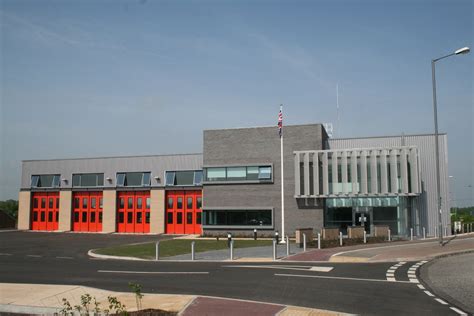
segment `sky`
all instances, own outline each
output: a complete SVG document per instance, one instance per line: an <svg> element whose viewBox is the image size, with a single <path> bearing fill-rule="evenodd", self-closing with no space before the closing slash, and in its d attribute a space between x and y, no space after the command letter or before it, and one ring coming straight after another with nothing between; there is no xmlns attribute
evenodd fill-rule
<svg viewBox="0 0 474 316"><path fill-rule="evenodd" d="M310 1L228 0L216 1L87 0L53 1L0 0L0 200L18 197L22 160L104 156L202 152L202 129L276 125L279 105L284 104L284 125L333 122L335 137L354 137L427 133L434 132L431 75L431 60L465 46L473 47L473 0L422 1ZM439 129L448 134L450 185L455 206L474 205L474 117L473 56L468 54L448 58L436 63ZM339 121L336 108L336 85L339 91Z"/></svg>

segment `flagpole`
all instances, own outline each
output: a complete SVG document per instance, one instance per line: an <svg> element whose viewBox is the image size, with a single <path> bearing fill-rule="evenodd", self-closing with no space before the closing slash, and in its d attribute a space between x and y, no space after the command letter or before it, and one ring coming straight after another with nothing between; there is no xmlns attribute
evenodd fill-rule
<svg viewBox="0 0 474 316"><path fill-rule="evenodd" d="M284 166L283 145L283 130L281 130L280 144L281 164L281 214L282 220L281 243L285 243L285 217L284 196ZM282 109L283 105L280 105L280 110L283 114Z"/></svg>

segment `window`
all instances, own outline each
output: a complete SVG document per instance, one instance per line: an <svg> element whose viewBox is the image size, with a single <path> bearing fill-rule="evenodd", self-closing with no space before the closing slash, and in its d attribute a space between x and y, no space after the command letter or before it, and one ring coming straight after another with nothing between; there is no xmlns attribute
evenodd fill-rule
<svg viewBox="0 0 474 316"><path fill-rule="evenodd" d="M192 197L188 197L187 200L187 207L188 209L192 209L193 205L193 199Z"/></svg>
<svg viewBox="0 0 474 316"><path fill-rule="evenodd" d="M79 198L75 198L74 201L74 208L76 208L76 209L80 207L80 200Z"/></svg>
<svg viewBox="0 0 474 316"><path fill-rule="evenodd" d="M271 180L271 167L259 167L259 179Z"/></svg>
<svg viewBox="0 0 474 316"><path fill-rule="evenodd" d="M167 171L165 175L165 180L166 178L165 185L168 186L186 186L201 185L202 181L203 174L201 170L194 171Z"/></svg>
<svg viewBox="0 0 474 316"><path fill-rule="evenodd" d="M133 209L133 199L134 198L130 197L128 199L128 209Z"/></svg>
<svg viewBox="0 0 474 316"><path fill-rule="evenodd" d="M125 213L121 212L119 214L119 221L117 222L121 223L124 223L124 214Z"/></svg>
<svg viewBox="0 0 474 316"><path fill-rule="evenodd" d="M137 209L142 209L142 199L143 198L139 197L137 199Z"/></svg>
<svg viewBox="0 0 474 316"><path fill-rule="evenodd" d="M42 198L41 201L41 207L42 209L46 208L46 198Z"/></svg>
<svg viewBox="0 0 474 316"><path fill-rule="evenodd" d="M53 198L49 198L49 206L48 206L51 210L53 207L54 203Z"/></svg>
<svg viewBox="0 0 474 316"><path fill-rule="evenodd" d="M182 224L182 214L183 216L182 212L178 212L177 215L177 224Z"/></svg>
<svg viewBox="0 0 474 316"><path fill-rule="evenodd" d="M182 209L183 207L183 201L182 197L178 197L177 200L177 207L178 209Z"/></svg>
<svg viewBox="0 0 474 316"><path fill-rule="evenodd" d="M74 222L77 223L79 222L79 212L74 212Z"/></svg>
<svg viewBox="0 0 474 316"><path fill-rule="evenodd" d="M146 219L145 217L145 221L148 225L150 222L150 212L146 212L145 215Z"/></svg>
<svg viewBox="0 0 474 316"><path fill-rule="evenodd" d="M32 175L31 180L31 187L39 187L37 188L44 187L48 188L55 187L59 187L60 185L60 175Z"/></svg>
<svg viewBox="0 0 474 316"><path fill-rule="evenodd" d="M82 212L82 222L85 223L87 222L87 212Z"/></svg>
<svg viewBox="0 0 474 316"><path fill-rule="evenodd" d="M235 167L213 167L205 168L206 181L211 182L223 182L242 181L244 182L249 181L253 181L257 182L262 181L272 181L272 166L237 166Z"/></svg>
<svg viewBox="0 0 474 316"><path fill-rule="evenodd" d="M203 172L201 171L195 171L194 174L194 185L201 185L202 183L203 176Z"/></svg>
<svg viewBox="0 0 474 316"><path fill-rule="evenodd" d="M201 209L202 207L202 197L197 197L196 202L197 203L196 207L197 209Z"/></svg>
<svg viewBox="0 0 474 316"><path fill-rule="evenodd" d="M127 215L127 223L129 224L133 223L133 212L128 212Z"/></svg>
<svg viewBox="0 0 474 316"><path fill-rule="evenodd" d="M116 184L118 186L124 186L125 180L125 174L121 173L119 173L118 175L117 173Z"/></svg>
<svg viewBox="0 0 474 316"><path fill-rule="evenodd" d="M100 198L99 201L99 208L102 209L103 207L103 198Z"/></svg>
<svg viewBox="0 0 474 316"><path fill-rule="evenodd" d="M94 198L91 198L91 209L95 209L96 207L96 198L92 197Z"/></svg>
<svg viewBox="0 0 474 316"><path fill-rule="evenodd" d="M91 223L95 223L96 221L96 214L95 212L91 212L90 217L90 221Z"/></svg>
<svg viewBox="0 0 474 316"><path fill-rule="evenodd" d="M120 198L119 203L119 208L123 209L124 207L124 198Z"/></svg>
<svg viewBox="0 0 474 316"><path fill-rule="evenodd" d="M146 209L150 209L150 201L151 201L149 196L148 198L147 196L146 201Z"/></svg>
<svg viewBox="0 0 474 316"><path fill-rule="evenodd" d="M227 179L228 181L237 180L246 180L246 167L228 167L227 170Z"/></svg>
<svg viewBox="0 0 474 316"><path fill-rule="evenodd" d="M205 216L204 214L205 221L204 225L213 226L262 226L271 227L273 222L272 210L205 210Z"/></svg>
<svg viewBox="0 0 474 316"><path fill-rule="evenodd" d="M196 215L196 222L197 224L201 224L202 212L197 212Z"/></svg>
<svg viewBox="0 0 474 316"><path fill-rule="evenodd" d="M192 212L187 212L186 216L187 216L186 224L190 224L188 225L192 224Z"/></svg>
<svg viewBox="0 0 474 316"><path fill-rule="evenodd" d="M88 198L83 198L83 209L87 209L88 207Z"/></svg>
<svg viewBox="0 0 474 316"><path fill-rule="evenodd" d="M258 180L259 178L259 167L255 166L256 167L247 167L247 180Z"/></svg>
<svg viewBox="0 0 474 316"><path fill-rule="evenodd" d="M99 223L102 223L102 212L99 212Z"/></svg>
<svg viewBox="0 0 474 316"><path fill-rule="evenodd" d="M172 212L168 212L167 215L167 223L169 224L173 224L173 214Z"/></svg>
<svg viewBox="0 0 474 316"><path fill-rule="evenodd" d="M126 173L117 173L116 180L117 186L119 187L136 186L134 187L141 186L150 186L150 182L151 174L150 172L130 172Z"/></svg>
<svg viewBox="0 0 474 316"><path fill-rule="evenodd" d="M166 186L170 186L174 185L175 181L175 172L166 172L166 180L165 184Z"/></svg>
<svg viewBox="0 0 474 316"><path fill-rule="evenodd" d="M36 199L33 199L33 202L34 206L32 207L37 208L38 208L38 199L34 198Z"/></svg>
<svg viewBox="0 0 474 316"><path fill-rule="evenodd" d="M142 223L142 212L138 212L137 215L137 223L140 223L138 224Z"/></svg>
<svg viewBox="0 0 474 316"><path fill-rule="evenodd" d="M207 168L207 181L225 181L226 179L226 168Z"/></svg>
<svg viewBox="0 0 474 316"><path fill-rule="evenodd" d="M73 177L73 187L92 187L103 186L104 174L102 173L92 173L88 174L74 174Z"/></svg>
<svg viewBox="0 0 474 316"><path fill-rule="evenodd" d="M33 215L33 221L38 221L38 212L34 212Z"/></svg>
<svg viewBox="0 0 474 316"><path fill-rule="evenodd" d="M168 200L168 209L172 209L173 207L173 198L169 197Z"/></svg>

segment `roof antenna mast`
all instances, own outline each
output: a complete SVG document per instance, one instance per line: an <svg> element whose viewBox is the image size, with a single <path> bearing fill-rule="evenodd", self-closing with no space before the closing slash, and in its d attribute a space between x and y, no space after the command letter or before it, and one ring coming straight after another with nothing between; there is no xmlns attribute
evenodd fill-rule
<svg viewBox="0 0 474 316"><path fill-rule="evenodd" d="M337 136L340 137L341 137L340 132L340 125L339 108L339 103L338 86L338 82L336 85L336 98L337 116L336 126Z"/></svg>

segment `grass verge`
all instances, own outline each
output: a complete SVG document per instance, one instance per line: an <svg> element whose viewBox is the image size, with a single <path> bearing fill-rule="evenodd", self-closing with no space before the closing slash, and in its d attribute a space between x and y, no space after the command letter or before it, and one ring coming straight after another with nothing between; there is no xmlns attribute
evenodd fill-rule
<svg viewBox="0 0 474 316"><path fill-rule="evenodd" d="M125 245L111 247L94 250L94 253L106 255L134 257L145 259L151 259L155 258L155 242L149 243ZM192 240L180 239L174 239L172 240L168 240L160 241L160 257L167 257L191 253L191 244ZM227 249L227 240L195 240L195 249L196 253L214 250ZM243 248L265 246L272 246L272 240L234 240L234 249Z"/></svg>

